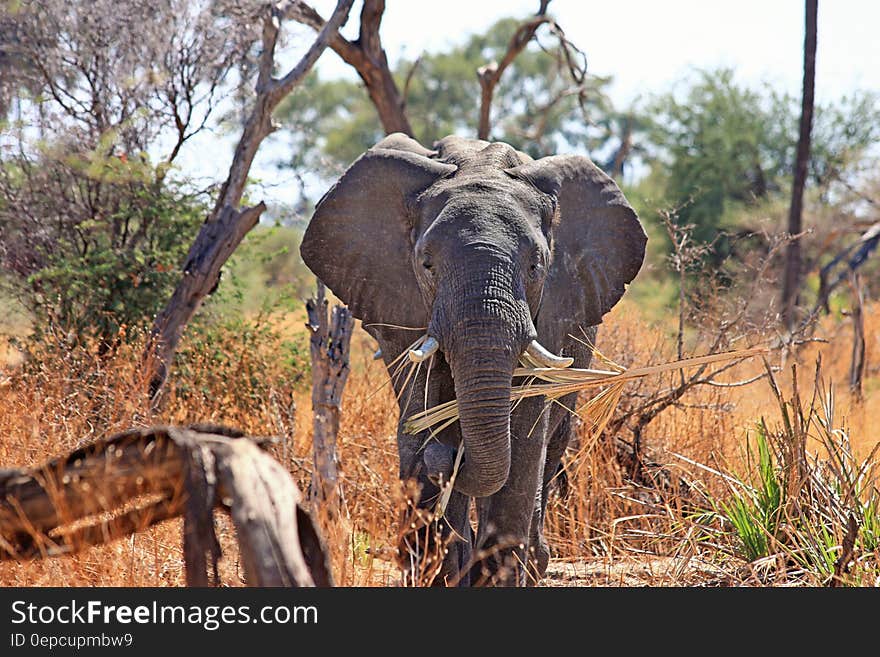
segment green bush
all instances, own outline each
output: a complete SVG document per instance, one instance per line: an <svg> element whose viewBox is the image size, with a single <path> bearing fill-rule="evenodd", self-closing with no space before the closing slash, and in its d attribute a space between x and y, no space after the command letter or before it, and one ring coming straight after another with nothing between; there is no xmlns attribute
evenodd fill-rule
<svg viewBox="0 0 880 657"><path fill-rule="evenodd" d="M147 325L170 296L179 278L180 266L208 210L205 200L187 193L179 184L165 184L164 186L126 185L127 191L113 190L118 194L113 211L78 223L75 231L58 233L50 248L42 251L44 265L26 278L29 302L34 315L37 335L49 325L80 337L95 337L108 344L125 334L122 327Z"/></svg>

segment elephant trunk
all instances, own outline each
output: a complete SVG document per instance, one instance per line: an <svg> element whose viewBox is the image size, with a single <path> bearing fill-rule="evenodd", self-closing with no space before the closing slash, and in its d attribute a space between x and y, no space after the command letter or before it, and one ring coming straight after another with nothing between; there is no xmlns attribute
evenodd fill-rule
<svg viewBox="0 0 880 657"><path fill-rule="evenodd" d="M429 333L437 336L451 369L458 406L460 427L464 448L464 460L455 480L455 489L468 496L485 497L496 493L507 481L511 464L510 399L513 371L520 355L535 337L535 331L523 291L508 260L484 253L472 259L484 266L466 271L458 271L446 278L446 286L439 292Z"/></svg>
<svg viewBox="0 0 880 657"><path fill-rule="evenodd" d="M455 488L465 495L476 497L485 497L497 492L507 481L511 464L510 397L513 365L508 358L496 358L482 346L474 346L458 354L452 366L459 411L461 433L464 444L465 458L455 481Z"/></svg>

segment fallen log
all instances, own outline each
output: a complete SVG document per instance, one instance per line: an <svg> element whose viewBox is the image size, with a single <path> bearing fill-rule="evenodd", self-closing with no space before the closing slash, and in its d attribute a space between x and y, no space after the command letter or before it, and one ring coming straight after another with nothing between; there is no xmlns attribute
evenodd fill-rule
<svg viewBox="0 0 880 657"><path fill-rule="evenodd" d="M333 586L324 543L303 504L302 495L285 469L262 449L271 440L247 437L241 431L214 425L194 425L187 427L161 426L126 431L90 444L34 468L0 469L0 560L28 560L67 555L135 533L164 520L184 516L183 544L188 586L220 585L217 566L221 554L214 530L214 508L230 512L236 531L246 583L250 586Z"/></svg>

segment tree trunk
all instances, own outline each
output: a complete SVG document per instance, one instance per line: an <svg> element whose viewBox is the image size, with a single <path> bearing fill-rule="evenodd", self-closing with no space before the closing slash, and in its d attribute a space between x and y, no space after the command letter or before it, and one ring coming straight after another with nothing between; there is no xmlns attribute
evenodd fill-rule
<svg viewBox="0 0 880 657"><path fill-rule="evenodd" d="M802 106L799 135L788 224L788 232L793 237L787 248L782 297L782 319L786 327L790 328L794 325L801 277L801 247L799 235L802 231L802 214L803 198L809 160L814 103L815 67L817 44L817 12L818 0L805 0L805 29Z"/></svg>
<svg viewBox="0 0 880 657"><path fill-rule="evenodd" d="M350 311L344 306L334 305L330 321L327 316L328 303L325 297L324 285L319 281L316 297L307 301L308 327L311 332L310 347L312 378L314 469L311 495L316 501L325 505L331 516L341 497L338 478L338 462L336 446L342 397L349 372L350 340L354 324Z"/></svg>
<svg viewBox="0 0 880 657"><path fill-rule="evenodd" d="M865 365L865 354L866 350L863 308L863 294L859 272L851 272L850 285L853 297L853 308L851 313L853 325L853 346L849 381L850 391L857 400L862 399L862 384Z"/></svg>
<svg viewBox="0 0 880 657"><path fill-rule="evenodd" d="M183 276L166 307L156 316L144 360L151 372L150 393L153 400L157 401L184 329L205 298L217 288L222 267L246 235L257 223L266 206L262 202L254 206L239 208L252 162L263 139L272 132L271 114L280 102L303 79L347 19L353 0L339 0L331 18L322 28L312 45L297 65L282 78L273 78L274 56L282 10L279 5L269 6L263 17L262 49L254 104L235 152L228 176L222 187L214 209L203 225L183 265Z"/></svg>

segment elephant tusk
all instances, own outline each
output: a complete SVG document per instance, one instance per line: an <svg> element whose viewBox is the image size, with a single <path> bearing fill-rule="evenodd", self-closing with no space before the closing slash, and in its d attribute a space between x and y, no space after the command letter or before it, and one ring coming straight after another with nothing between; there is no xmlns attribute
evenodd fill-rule
<svg viewBox="0 0 880 657"><path fill-rule="evenodd" d="M410 349L408 354L411 361L416 363L420 363L431 357L439 348L439 344L437 340L430 336L426 336L418 348Z"/></svg>
<svg viewBox="0 0 880 657"><path fill-rule="evenodd" d="M563 357L557 356L549 351L536 340L532 340L528 347L526 348L526 352L534 361L540 365L551 368L566 368L573 364L574 359L570 357Z"/></svg>

